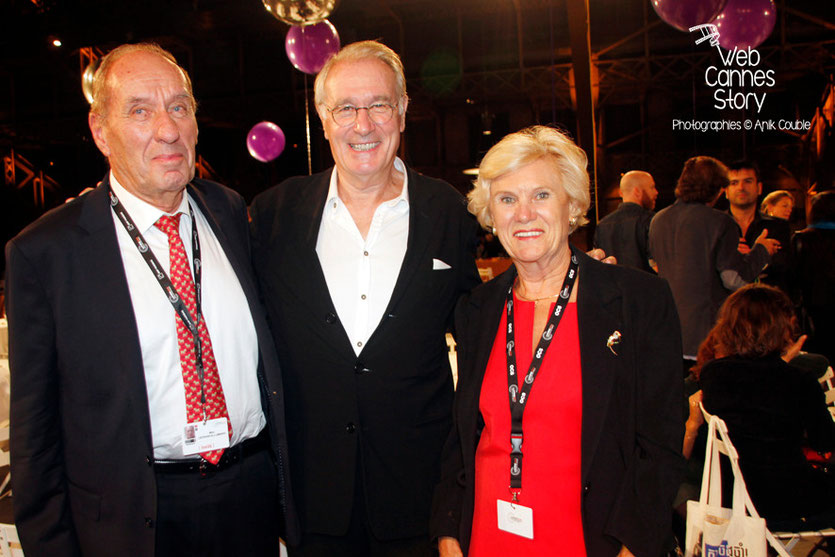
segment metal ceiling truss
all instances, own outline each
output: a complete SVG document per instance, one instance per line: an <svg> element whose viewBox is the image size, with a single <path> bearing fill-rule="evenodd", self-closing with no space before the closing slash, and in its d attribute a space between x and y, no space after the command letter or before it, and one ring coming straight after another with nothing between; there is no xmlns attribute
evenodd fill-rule
<svg viewBox="0 0 835 557"><path fill-rule="evenodd" d="M456 104L463 99L474 99L480 102L490 102L527 99L536 104L546 101L550 103L555 95L559 108L571 108L570 80L571 62L549 66L503 69L464 73L456 91L441 99L433 99L421 88L419 83L409 84L413 97L443 105ZM709 50L704 52L596 60L600 87L599 108L608 104L621 104L634 102L649 89L659 89L671 92L682 91L680 84L701 77L705 69L716 62L714 52ZM778 78L782 75L827 74L835 68L835 40L822 42L759 48L765 65L777 70L778 80L774 90L779 90L787 85ZM452 78L458 76L438 76Z"/></svg>

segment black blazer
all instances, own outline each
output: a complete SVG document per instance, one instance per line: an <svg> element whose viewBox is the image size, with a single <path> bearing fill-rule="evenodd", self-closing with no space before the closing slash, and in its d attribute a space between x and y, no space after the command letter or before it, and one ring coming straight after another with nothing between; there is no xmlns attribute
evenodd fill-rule
<svg viewBox="0 0 835 557"><path fill-rule="evenodd" d="M661 555L671 538L672 501L681 479L684 461L681 452L684 427L680 329L673 299L666 282L650 274L614 265L604 265L573 249L580 261L577 299L582 381L581 489L584 536L589 557L615 556L624 544L638 557ZM432 536L455 536L467 555L473 518L475 452L483 425L478 409L482 380L502 315L507 289L516 277L515 266L507 271L462 299L456 309L455 319L458 343L459 378L454 410L454 428L444 448L442 480L437 488L433 505ZM622 332L622 341L610 350L606 343L614 330Z"/></svg>
<svg viewBox="0 0 835 557"><path fill-rule="evenodd" d="M149 411L139 338L107 193L105 185L44 215L7 244L7 306L10 323L11 391L11 463L16 525L27 556L153 555L157 499ZM189 194L206 217L238 277L250 307L260 348L259 385L278 463L287 463L280 370L251 269L245 203L237 193L212 182L196 179L188 187ZM284 465L280 502L288 520L287 538L293 540L299 535Z"/></svg>
<svg viewBox="0 0 835 557"><path fill-rule="evenodd" d="M409 230L405 257L384 317L357 357L336 313L315 248L332 170L312 176L292 178L256 197L250 208L253 233L253 260L270 317L284 376L293 486L303 531L342 536L349 526L357 472L362 474L367 515L373 534L383 540L427 535L432 490L439 477L440 453L451 424L452 384L445 336L457 298L480 281L473 257L476 224L465 208L463 197L446 183L408 170ZM450 269L433 270L433 258L447 263Z"/></svg>
<svg viewBox="0 0 835 557"><path fill-rule="evenodd" d="M777 354L761 358L727 357L711 361L702 368L699 383L703 391L705 408L725 421L739 455L740 465L749 494L759 514L768 520L789 520L832 511L835 506L835 484L828 474L814 468L804 455L803 446L822 452L831 451L835 446L835 425L829 412L824 393L814 374L802 371L786 363ZM733 482L723 482L723 487L730 486Z"/></svg>

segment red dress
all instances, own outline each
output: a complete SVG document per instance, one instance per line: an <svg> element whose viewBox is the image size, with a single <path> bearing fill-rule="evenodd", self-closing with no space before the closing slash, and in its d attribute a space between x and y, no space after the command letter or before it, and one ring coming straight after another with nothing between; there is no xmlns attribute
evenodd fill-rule
<svg viewBox="0 0 835 557"><path fill-rule="evenodd" d="M522 490L518 503L533 509L533 540L498 529L497 500L509 501L510 421L505 343L506 311L502 317L485 374L480 395L479 409L485 423L475 457L475 505L469 557L523 555L527 557L560 555L581 556L586 554L581 516L581 443L582 387L576 303L569 303L534 382L523 417L524 444L523 449ZM532 359L532 333L535 303L520 300L514 296L514 323L518 377L524 378Z"/></svg>

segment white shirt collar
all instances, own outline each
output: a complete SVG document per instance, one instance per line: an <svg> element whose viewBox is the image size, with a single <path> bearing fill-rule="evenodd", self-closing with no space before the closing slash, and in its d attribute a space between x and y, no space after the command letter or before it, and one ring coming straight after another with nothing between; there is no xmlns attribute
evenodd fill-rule
<svg viewBox="0 0 835 557"><path fill-rule="evenodd" d="M405 164L399 157L395 157L394 164L394 168L398 171L403 174L403 185L400 194L396 197L383 203L383 206L394 208L400 205L405 209L408 208L409 201L408 190L408 174L406 170ZM335 166L331 175L325 206L328 212L335 210L338 206L342 205L338 192L338 184L337 169Z"/></svg>
<svg viewBox="0 0 835 557"><path fill-rule="evenodd" d="M111 170L110 175L110 184L114 192L135 223L140 233L145 234L157 221L162 216L168 214L160 209L146 202L130 192L122 186ZM175 212L170 214L183 213L188 220L190 217L187 192L182 198L179 206Z"/></svg>

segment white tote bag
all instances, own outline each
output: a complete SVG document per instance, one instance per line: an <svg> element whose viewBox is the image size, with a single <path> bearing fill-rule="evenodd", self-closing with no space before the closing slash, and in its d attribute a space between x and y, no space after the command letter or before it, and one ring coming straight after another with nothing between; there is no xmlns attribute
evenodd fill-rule
<svg viewBox="0 0 835 557"><path fill-rule="evenodd" d="M685 557L766 557L766 545L770 542L781 557L791 556L766 528L765 520L759 516L750 499L739 466L737 452L730 440L725 422L716 416L710 416L708 422L708 435L700 497L699 501L688 501L687 510ZM722 489L720 465L720 453L726 453L731 463L734 479L732 508L722 507Z"/></svg>

